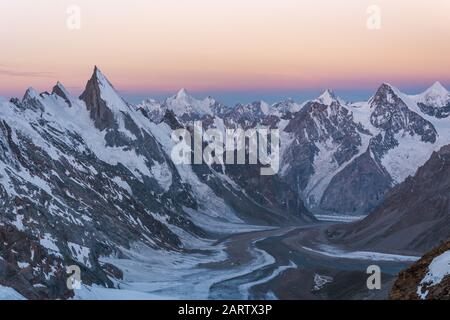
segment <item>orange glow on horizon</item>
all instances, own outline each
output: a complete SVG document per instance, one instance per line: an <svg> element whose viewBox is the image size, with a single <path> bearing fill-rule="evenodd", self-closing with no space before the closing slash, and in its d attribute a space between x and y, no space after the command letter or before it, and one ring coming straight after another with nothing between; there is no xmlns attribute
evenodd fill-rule
<svg viewBox="0 0 450 320"><path fill-rule="evenodd" d="M339 88L366 87L385 81L395 83L412 84L420 82L450 81L450 0L420 1L380 0L376 1L382 11L380 30L369 30L366 26L368 15L365 11L374 1L358 0L332 1L328 0L244 0L154 0L150 1L134 0L61 1L47 0L18 0L0 2L0 38L2 45L0 65L0 95L24 91L29 85L41 90L49 90L57 80L77 90L83 87L94 65L99 65L119 90L136 92L153 91L170 92L184 86L196 91L271 89ZM75 3L81 8L81 30L69 30L66 25L67 7Z"/></svg>

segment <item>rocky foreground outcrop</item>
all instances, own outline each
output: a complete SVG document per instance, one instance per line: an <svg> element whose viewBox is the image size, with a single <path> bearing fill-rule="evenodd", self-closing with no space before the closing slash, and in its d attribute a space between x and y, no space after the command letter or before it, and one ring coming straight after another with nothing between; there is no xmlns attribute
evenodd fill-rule
<svg viewBox="0 0 450 320"><path fill-rule="evenodd" d="M389 298L395 300L416 300L420 299L437 300L450 300L450 258L450 241L449 241L428 253L421 259L414 264L409 268L401 272L391 291Z"/></svg>

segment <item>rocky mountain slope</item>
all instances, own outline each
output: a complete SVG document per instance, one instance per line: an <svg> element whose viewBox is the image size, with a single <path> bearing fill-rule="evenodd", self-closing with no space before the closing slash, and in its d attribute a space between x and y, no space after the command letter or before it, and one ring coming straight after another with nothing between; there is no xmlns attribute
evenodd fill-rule
<svg viewBox="0 0 450 320"><path fill-rule="evenodd" d="M404 182L394 188L379 207L365 219L355 223L328 228L328 237L334 241L344 243L353 248L362 248L369 250L387 252L406 252L422 254L430 250L442 241L446 240L450 234L450 144L433 153L431 157L417 172L414 177L407 178Z"/></svg>

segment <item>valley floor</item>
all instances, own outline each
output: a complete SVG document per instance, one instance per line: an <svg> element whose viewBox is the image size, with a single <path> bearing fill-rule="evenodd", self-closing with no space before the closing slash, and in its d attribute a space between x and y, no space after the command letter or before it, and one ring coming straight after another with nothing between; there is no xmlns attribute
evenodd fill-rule
<svg viewBox="0 0 450 320"><path fill-rule="evenodd" d="M368 252L348 252L323 244L317 245L315 239L311 239L309 235L320 234L319 230L329 224L323 222L306 226L254 231L236 234L223 239L215 243L203 243L204 250L188 254L171 254L140 248L130 251L127 259L107 259L107 262L113 263L124 271L124 280L117 283L121 290L85 287L77 291L77 298L82 299L263 299L386 299L397 273L415 261L417 257ZM369 290L366 283L369 276L366 271L370 265L378 265L381 270L382 290Z"/></svg>

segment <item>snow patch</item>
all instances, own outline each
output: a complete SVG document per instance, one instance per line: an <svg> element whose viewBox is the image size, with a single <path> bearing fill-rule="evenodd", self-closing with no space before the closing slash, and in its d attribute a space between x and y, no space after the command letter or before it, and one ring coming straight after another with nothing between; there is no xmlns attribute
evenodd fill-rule
<svg viewBox="0 0 450 320"><path fill-rule="evenodd" d="M420 257L391 254L375 252L359 251L346 252L337 248L325 245L320 245L318 250L306 247L302 247L304 250L320 254L326 256L336 258L340 258L358 260L385 261L406 262L414 262L421 258Z"/></svg>
<svg viewBox="0 0 450 320"><path fill-rule="evenodd" d="M53 253L60 256L60 252L58 246L56 245L56 241L52 236L51 234L47 233L45 233L41 239L39 241L41 246L42 246L49 250Z"/></svg>
<svg viewBox="0 0 450 320"><path fill-rule="evenodd" d="M7 287L0 285L0 300L26 300L26 298L24 297L15 290L13 288Z"/></svg>
<svg viewBox="0 0 450 320"><path fill-rule="evenodd" d="M172 174L166 162L160 163L156 162L150 169L151 173L156 180L157 180L159 185L167 192L172 184Z"/></svg>
<svg viewBox="0 0 450 320"><path fill-rule="evenodd" d="M434 259L428 267L428 272L421 282L417 289L418 296L422 299L426 299L428 295L429 291L424 289L437 285L442 281L445 277L450 275L450 249Z"/></svg>
<svg viewBox="0 0 450 320"><path fill-rule="evenodd" d="M90 253L90 249L87 247L76 244L77 243L68 242L68 246L70 249L73 258L77 261L89 268L91 268L91 265L89 257Z"/></svg>

